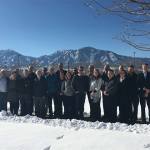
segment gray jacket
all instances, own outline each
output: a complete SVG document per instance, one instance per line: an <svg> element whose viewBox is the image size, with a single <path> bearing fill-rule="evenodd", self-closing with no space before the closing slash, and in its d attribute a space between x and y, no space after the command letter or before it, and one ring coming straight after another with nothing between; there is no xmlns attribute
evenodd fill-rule
<svg viewBox="0 0 150 150"><path fill-rule="evenodd" d="M3 76L4 77L0 77L0 92L7 92L7 87L8 89L7 85L8 87L8 82L7 78Z"/></svg>
<svg viewBox="0 0 150 150"><path fill-rule="evenodd" d="M72 96L76 93L75 92L72 86L72 80L65 80L67 81L63 81L61 88L61 92L66 96Z"/></svg>
<svg viewBox="0 0 150 150"><path fill-rule="evenodd" d="M103 80L100 78L98 79L96 81L96 79L91 82L90 85L90 89L91 95L90 95L92 100L94 101L92 102L96 102L95 103L99 101L101 98L101 89L103 84Z"/></svg>

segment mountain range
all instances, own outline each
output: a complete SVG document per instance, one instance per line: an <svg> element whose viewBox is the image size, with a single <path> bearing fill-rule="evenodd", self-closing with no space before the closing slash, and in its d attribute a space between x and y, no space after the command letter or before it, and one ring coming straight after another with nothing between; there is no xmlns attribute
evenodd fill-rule
<svg viewBox="0 0 150 150"><path fill-rule="evenodd" d="M63 63L66 68L69 64L70 67L81 65L82 65L86 66L90 64L93 64L99 67L101 67L106 64L110 64L112 66L117 66L120 64L128 65L136 63L136 66L140 66L142 62L150 63L150 59L146 58L134 58L132 57L119 55L111 51L102 50L91 47L85 47L80 49L74 50L60 50L53 53L49 55L45 55L38 57L25 56L13 50L7 49L9 50L0 50L0 67L6 68L21 67L25 67L32 64L39 67L48 66L54 64L52 65L56 65L59 63Z"/></svg>

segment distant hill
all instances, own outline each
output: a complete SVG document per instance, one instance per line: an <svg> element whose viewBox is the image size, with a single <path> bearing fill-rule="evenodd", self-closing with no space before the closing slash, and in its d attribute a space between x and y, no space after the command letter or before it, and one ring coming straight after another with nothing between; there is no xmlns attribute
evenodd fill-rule
<svg viewBox="0 0 150 150"><path fill-rule="evenodd" d="M85 66L90 64L94 64L97 66L102 66L106 64L109 64L113 66L117 66L120 64L127 64L125 65L133 64L134 61L132 57L125 56L119 55L111 51L107 51L98 49L91 47L86 47L76 50L61 50L54 53L50 55L44 55L36 58L36 57L25 56L13 50L0 50L0 66L3 67L11 68L16 67L24 67L29 65L32 64L39 66L47 66L51 64L57 64L61 62L66 66L69 64L71 66L83 65ZM140 64L144 62L149 63L150 63L150 59L146 58L135 58L136 66L142 65Z"/></svg>

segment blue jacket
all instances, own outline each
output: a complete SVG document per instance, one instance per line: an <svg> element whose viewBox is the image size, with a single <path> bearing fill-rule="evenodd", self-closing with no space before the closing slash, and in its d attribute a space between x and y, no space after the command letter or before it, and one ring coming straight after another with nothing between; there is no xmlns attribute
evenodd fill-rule
<svg viewBox="0 0 150 150"><path fill-rule="evenodd" d="M48 95L57 93L58 91L59 93L59 85L58 76L57 78L56 74L52 74L54 75L48 75L46 78L48 86Z"/></svg>

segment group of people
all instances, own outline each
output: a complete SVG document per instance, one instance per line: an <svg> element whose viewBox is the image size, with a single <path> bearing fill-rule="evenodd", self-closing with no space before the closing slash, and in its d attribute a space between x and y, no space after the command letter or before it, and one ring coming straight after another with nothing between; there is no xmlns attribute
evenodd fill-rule
<svg viewBox="0 0 150 150"><path fill-rule="evenodd" d="M19 115L23 116L28 114L31 115L35 115L39 117L44 118L48 116L48 118L55 118L78 119L84 119L84 106L86 97L87 95L89 103L90 109L90 120L95 121L114 122L119 121L123 123L136 123L137 121L138 106L140 103L141 109L141 119L142 123L146 123L146 117L145 108L147 103L149 113L149 122L150 120L150 74L148 71L148 64L142 64L142 72L136 73L133 65L131 65L125 70L124 66L120 65L116 73L109 65L104 65L104 70L102 71L94 67L94 65L90 65L88 69L88 73L85 72L85 68L81 66L72 70L64 70L62 62L60 63L57 70L52 66L48 68L39 69L34 72L34 67L30 65L28 69L21 70L17 69L9 73L3 69L0 70L0 111L4 110L8 112L8 107L7 103L9 102L10 106L10 111L12 115ZM104 110L104 116L101 115L101 106ZM101 101L103 101L103 106L100 105ZM119 112L117 112L117 108L119 108Z"/></svg>

